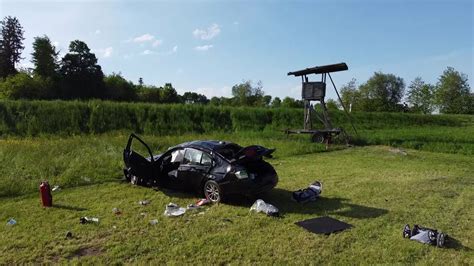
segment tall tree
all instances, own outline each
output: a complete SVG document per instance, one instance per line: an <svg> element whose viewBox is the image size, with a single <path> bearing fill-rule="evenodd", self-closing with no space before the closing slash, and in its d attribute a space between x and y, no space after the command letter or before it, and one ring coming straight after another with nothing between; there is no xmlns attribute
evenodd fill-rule
<svg viewBox="0 0 474 266"><path fill-rule="evenodd" d="M434 86L430 84L426 84L421 78L422 77L418 77L413 80L409 86L409 90L407 94L407 100L411 105L411 109L415 112L423 113L426 114L430 114L434 109L434 98L433 100L434 92Z"/></svg>
<svg viewBox="0 0 474 266"><path fill-rule="evenodd" d="M58 59L57 59L59 52L57 52L55 47L52 44L49 38L46 35L42 37L34 37L32 59L31 61L34 65L33 73L40 76L45 77L55 78L59 69Z"/></svg>
<svg viewBox="0 0 474 266"><path fill-rule="evenodd" d="M194 104L192 103L201 104L207 104L209 101L205 95L199 94L195 92L185 92L182 97L184 103L189 103Z"/></svg>
<svg viewBox="0 0 474 266"><path fill-rule="evenodd" d="M271 103L271 107L277 108L281 106L281 99L279 97L275 97Z"/></svg>
<svg viewBox="0 0 474 266"><path fill-rule="evenodd" d="M137 99L137 93L134 85L131 81L127 81L120 73L112 73L112 74L104 77L105 93L105 99L108 99L118 101L133 101Z"/></svg>
<svg viewBox="0 0 474 266"><path fill-rule="evenodd" d="M176 91L173 87L171 83L166 83L164 87L160 89L160 97L162 102L165 103L179 103L180 100L178 95Z"/></svg>
<svg viewBox="0 0 474 266"><path fill-rule="evenodd" d="M235 104L239 106L254 106L263 101L261 101L264 96L264 92L262 88L262 84L260 80L254 87L252 81L248 80L241 83L237 84L232 87L232 94L234 98Z"/></svg>
<svg viewBox="0 0 474 266"><path fill-rule="evenodd" d="M21 58L21 53L24 48L23 43L24 38L23 35L24 31L17 18L16 17L6 16L3 21L0 21L1 28L0 43L0 77L4 78L10 75L17 73L15 68L15 64L19 62Z"/></svg>
<svg viewBox="0 0 474 266"><path fill-rule="evenodd" d="M86 43L78 40L70 42L69 51L62 59L62 65L60 69L60 73L62 77L61 92L62 90L62 97L72 99L77 98L81 99L96 98L101 98L104 96L105 88L103 80L104 75L100 67L97 63L97 59L94 53L91 53Z"/></svg>
<svg viewBox="0 0 474 266"><path fill-rule="evenodd" d="M466 75L457 71L453 67L448 67L439 78L436 89L436 101L440 109L440 113L457 114L464 114L469 113L471 109L471 105L474 104L472 95L470 92L470 87L468 81L468 79Z"/></svg>
<svg viewBox="0 0 474 266"><path fill-rule="evenodd" d="M400 111L401 109L399 104L404 94L405 84L402 78L391 74L386 74L379 72L375 72L373 76L364 84L360 86L359 90L361 95L361 109L364 111L381 111L383 112Z"/></svg>
<svg viewBox="0 0 474 266"><path fill-rule="evenodd" d="M341 92L341 99L344 105L347 109L348 111L357 110L357 106L360 102L360 94L357 88L356 82L358 82L354 78L346 84L342 86L340 90Z"/></svg>

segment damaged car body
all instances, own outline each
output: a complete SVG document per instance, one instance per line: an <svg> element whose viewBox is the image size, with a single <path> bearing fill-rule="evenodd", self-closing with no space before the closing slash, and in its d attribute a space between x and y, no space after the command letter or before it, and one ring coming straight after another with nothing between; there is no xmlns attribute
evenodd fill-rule
<svg viewBox="0 0 474 266"><path fill-rule="evenodd" d="M195 141L183 143L170 148L162 154L154 155L148 145L135 134L131 134L123 153L123 157L125 165L124 172L125 178L134 185L157 186L180 190L193 191L203 194L209 200L215 203L221 201L224 195L240 194L251 196L268 191L275 187L278 181L277 173L269 163L263 160L263 157L271 158L272 154L275 150L256 145L242 147L232 142L216 141ZM143 156L132 149L132 143L135 139L139 144L144 146L149 156Z"/></svg>

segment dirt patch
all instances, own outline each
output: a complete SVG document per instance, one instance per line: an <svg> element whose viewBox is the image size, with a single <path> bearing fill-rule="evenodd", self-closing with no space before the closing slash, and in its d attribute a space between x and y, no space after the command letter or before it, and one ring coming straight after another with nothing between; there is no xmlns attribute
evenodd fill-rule
<svg viewBox="0 0 474 266"><path fill-rule="evenodd" d="M86 256L97 256L103 253L103 250L99 247L85 247L77 249L72 255L71 255L67 257L67 259L71 259Z"/></svg>

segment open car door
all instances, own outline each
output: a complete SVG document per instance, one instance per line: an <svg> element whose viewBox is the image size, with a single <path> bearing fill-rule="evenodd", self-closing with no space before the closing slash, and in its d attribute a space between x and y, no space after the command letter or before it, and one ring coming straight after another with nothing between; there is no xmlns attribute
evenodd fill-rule
<svg viewBox="0 0 474 266"><path fill-rule="evenodd" d="M154 180L155 175L154 174L153 167L154 159L151 150L147 144L137 136L132 133L123 152L123 159L125 164L124 173L127 180L135 184L146 184L157 180ZM132 143L135 138L139 142L134 144L142 146L135 146L137 151L133 149ZM138 151L143 151L147 152L149 156L148 158L142 155Z"/></svg>

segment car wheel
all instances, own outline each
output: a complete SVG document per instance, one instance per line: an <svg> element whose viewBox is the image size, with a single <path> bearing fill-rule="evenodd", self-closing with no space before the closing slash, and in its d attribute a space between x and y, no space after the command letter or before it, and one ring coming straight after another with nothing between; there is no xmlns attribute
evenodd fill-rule
<svg viewBox="0 0 474 266"><path fill-rule="evenodd" d="M408 224L407 223L404 227L403 232L403 237L406 238L410 238L411 236L411 232L410 228Z"/></svg>
<svg viewBox="0 0 474 266"><path fill-rule="evenodd" d="M436 245L441 248L442 247L444 246L445 242L446 235L443 233L438 233L436 241Z"/></svg>
<svg viewBox="0 0 474 266"><path fill-rule="evenodd" d="M208 180L204 185L204 195L206 198L207 199L213 203L217 203L221 201L222 197L222 192L218 183L213 180Z"/></svg>
<svg viewBox="0 0 474 266"><path fill-rule="evenodd" d="M323 134L319 133L314 133L311 137L312 142L319 143L324 143L325 138L324 138Z"/></svg>
<svg viewBox="0 0 474 266"><path fill-rule="evenodd" d="M134 176L136 175L131 175L130 179L130 183L134 185L138 185L139 182L138 177Z"/></svg>
<svg viewBox="0 0 474 266"><path fill-rule="evenodd" d="M132 181L131 180L131 176L129 172L129 171L128 167L126 170L125 168L123 169L125 180L128 182Z"/></svg>
<svg viewBox="0 0 474 266"><path fill-rule="evenodd" d="M419 232L419 226L416 224L415 224L411 232L411 236L414 236L418 234Z"/></svg>

